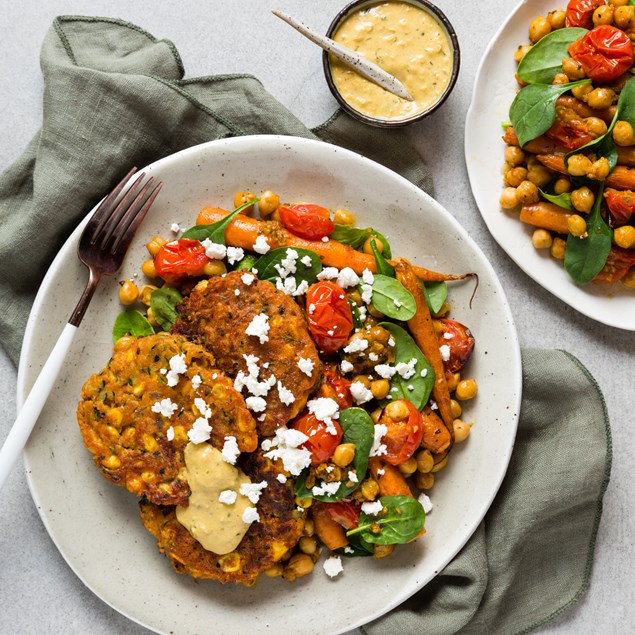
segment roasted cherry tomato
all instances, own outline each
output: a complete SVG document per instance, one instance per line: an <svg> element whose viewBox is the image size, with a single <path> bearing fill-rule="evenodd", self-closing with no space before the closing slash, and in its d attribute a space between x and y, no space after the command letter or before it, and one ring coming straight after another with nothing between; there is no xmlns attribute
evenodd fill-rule
<svg viewBox="0 0 635 635"><path fill-rule="evenodd" d="M350 390L351 382L340 374L337 364L331 362L322 364L322 372L323 382L317 392L317 396L331 398L337 401L340 409L346 409L353 406L353 398Z"/></svg>
<svg viewBox="0 0 635 635"><path fill-rule="evenodd" d="M627 224L635 211L635 192L628 190L620 191L608 188L604 192L604 196L608 207L614 221L613 226L621 226Z"/></svg>
<svg viewBox="0 0 635 635"><path fill-rule="evenodd" d="M306 295L306 302L308 326L310 332L319 349L327 354L336 352L346 343L353 328L353 321L351 309L347 298L342 288L332 282L326 281L320 281L310 287Z"/></svg>
<svg viewBox="0 0 635 635"><path fill-rule="evenodd" d="M334 520L348 531L358 527L361 508L361 504L352 500L345 499L345 500L324 504L324 508Z"/></svg>
<svg viewBox="0 0 635 635"><path fill-rule="evenodd" d="M333 420L333 425L337 434L331 434L325 422L319 420L312 414L306 411L293 421L292 428L298 430L310 438L301 446L311 452L312 457L311 462L312 465L318 465L325 462L332 456L335 449L340 443L343 435L343 432L337 421Z"/></svg>
<svg viewBox="0 0 635 635"><path fill-rule="evenodd" d="M154 262L157 274L162 278L166 280L176 279L191 276L197 276L202 275L203 269L210 259L206 254L205 249L199 241L188 239L181 239L164 244L154 258Z"/></svg>
<svg viewBox="0 0 635 635"><path fill-rule="evenodd" d="M387 453L380 458L393 465L397 465L409 459L420 445L423 433L422 415L409 400L401 399L390 403L384 410L379 420L380 424L386 425L387 431L380 441L386 446Z"/></svg>
<svg viewBox="0 0 635 635"><path fill-rule="evenodd" d="M580 27L590 29L593 25L593 14L595 9L605 4L604 0L572 0L567 4L566 15L566 27Z"/></svg>
<svg viewBox="0 0 635 635"><path fill-rule="evenodd" d="M627 274L629 270L635 263L635 250L621 248L617 246L613 245L608 255L607 261L602 269L592 281L597 284L610 284L619 281Z"/></svg>
<svg viewBox="0 0 635 635"><path fill-rule="evenodd" d="M335 227L334 223L330 218L330 214L328 209L312 204L296 204L292 205L282 205L278 207L278 211L281 222L285 228L297 236L310 240L319 240L332 233Z"/></svg>
<svg viewBox="0 0 635 635"><path fill-rule="evenodd" d="M444 362L445 369L453 373L457 372L463 367L470 357L474 348L475 340L468 328L459 322L449 319L438 319L436 326L440 346L445 345L449 347L450 354L448 360Z"/></svg>
<svg viewBox="0 0 635 635"><path fill-rule="evenodd" d="M593 140L593 137L589 134L587 125L582 120L573 120L565 124L557 120L545 134L552 139L558 142L565 147L570 150L576 149L584 145Z"/></svg>
<svg viewBox="0 0 635 635"><path fill-rule="evenodd" d="M569 54L580 63L587 76L596 82L608 82L615 79L627 71L633 64L633 43L623 30L607 25L601 25L594 28L568 47Z"/></svg>

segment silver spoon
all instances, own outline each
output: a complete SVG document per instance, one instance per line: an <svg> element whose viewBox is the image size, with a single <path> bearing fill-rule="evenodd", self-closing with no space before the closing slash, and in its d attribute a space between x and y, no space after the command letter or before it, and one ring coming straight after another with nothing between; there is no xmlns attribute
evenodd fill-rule
<svg viewBox="0 0 635 635"><path fill-rule="evenodd" d="M361 75L379 86L403 99L410 101L415 101L400 81L392 75L387 72L361 55L325 36L319 34L300 21L274 8L272 13L293 27L303 35L326 51L330 53Z"/></svg>

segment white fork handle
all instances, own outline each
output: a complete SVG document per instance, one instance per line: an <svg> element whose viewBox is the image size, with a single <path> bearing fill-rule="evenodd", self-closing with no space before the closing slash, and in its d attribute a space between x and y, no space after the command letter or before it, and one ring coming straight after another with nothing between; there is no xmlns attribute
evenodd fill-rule
<svg viewBox="0 0 635 635"><path fill-rule="evenodd" d="M77 327L67 323L36 380L17 417L0 451L0 491L17 458L23 449L54 385L77 331Z"/></svg>

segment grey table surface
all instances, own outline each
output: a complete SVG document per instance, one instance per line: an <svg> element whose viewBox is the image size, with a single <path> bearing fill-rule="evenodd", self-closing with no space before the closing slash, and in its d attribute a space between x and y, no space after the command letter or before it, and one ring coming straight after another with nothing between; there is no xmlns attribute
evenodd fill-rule
<svg viewBox="0 0 635 635"><path fill-rule="evenodd" d="M436 114L408 130L421 153L432 168L437 199L466 227L494 266L507 293L522 346L566 349L579 358L596 378L605 394L613 432L614 458L611 480L605 497L590 589L574 607L539 631L548 634L635 633L635 594L632 573L635 556L631 485L635 466L632 438L635 339L632 333L597 324L559 301L526 276L491 238L471 195L463 154L464 123L477 67L486 46L517 0L499 0L495 3L436 0L456 28L462 46L462 65L458 83L448 102ZM171 39L181 53L188 76L235 72L256 74L271 93L309 126L323 122L337 106L325 84L318 50L270 14L270 8L280 7L324 31L345 0L232 0L182 1L138 0L134 3L103 0L23 0L19 3L3 0L0 24L0 112L2 116L2 141L0 145L0 169L6 168L18 155L40 126L42 83L38 60L41 42L55 15L72 14L112 16L134 22L156 36ZM150 632L114 611L86 589L59 554L41 522L31 498L22 465L17 465L0 497L0 633L78 633L139 635ZM16 370L0 348L0 440L4 438L16 414Z"/></svg>

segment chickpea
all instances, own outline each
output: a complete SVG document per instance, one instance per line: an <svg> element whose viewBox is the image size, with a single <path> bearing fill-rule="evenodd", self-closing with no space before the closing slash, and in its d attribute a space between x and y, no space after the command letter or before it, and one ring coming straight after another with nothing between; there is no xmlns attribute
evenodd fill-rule
<svg viewBox="0 0 635 635"><path fill-rule="evenodd" d="M550 33L552 29L551 25L547 19L541 16L534 19L530 24L529 29L529 38L532 43L536 43L543 37Z"/></svg>
<svg viewBox="0 0 635 635"><path fill-rule="evenodd" d="M390 382L386 379L380 379L371 382L370 389L372 394L374 398L379 400L383 399L387 396L390 389Z"/></svg>
<svg viewBox="0 0 635 635"><path fill-rule="evenodd" d="M304 523L303 534L305 536L313 536L315 531L314 521L310 518L306 518Z"/></svg>
<svg viewBox="0 0 635 635"><path fill-rule="evenodd" d="M635 227L626 225L626 226L619 227L614 230L614 240L616 244L620 247L627 249L635 246Z"/></svg>
<svg viewBox="0 0 635 635"><path fill-rule="evenodd" d="M592 164L591 160L583 154L573 154L569 159L567 168L569 173L573 176L586 176L586 175Z"/></svg>
<svg viewBox="0 0 635 635"><path fill-rule="evenodd" d="M143 285L140 291L139 296L140 301L147 306L150 306L150 297L153 291L159 288L153 285Z"/></svg>
<svg viewBox="0 0 635 635"><path fill-rule="evenodd" d="M629 27L631 23L631 21L635 16L635 7L631 6L618 6L615 8L613 20L614 19L615 26L621 29L625 29Z"/></svg>
<svg viewBox="0 0 635 635"><path fill-rule="evenodd" d="M280 214L278 209L277 209L271 214L270 219L271 220L281 222Z"/></svg>
<svg viewBox="0 0 635 635"><path fill-rule="evenodd" d="M513 187L506 187L501 194L499 201L500 206L505 209L512 209L518 206L520 201L518 196L517 189Z"/></svg>
<svg viewBox="0 0 635 635"><path fill-rule="evenodd" d="M425 490L431 489L433 486L435 481L435 477L433 473L429 472L426 473L418 472L414 476L415 484L418 489Z"/></svg>
<svg viewBox="0 0 635 635"><path fill-rule="evenodd" d="M571 201L574 208L578 211L585 213L589 213L591 210L595 201L595 194L587 187L585 186L575 190L571 194Z"/></svg>
<svg viewBox="0 0 635 635"><path fill-rule="evenodd" d="M384 410L384 415L391 419L392 421L397 422L401 421L405 419L410 415L410 411L404 399L400 399L392 402L387 405Z"/></svg>
<svg viewBox="0 0 635 635"><path fill-rule="evenodd" d="M569 231L573 236L580 237L585 237L587 230L587 224L584 218L576 214L574 214L567 218L567 224Z"/></svg>
<svg viewBox="0 0 635 635"><path fill-rule="evenodd" d="M549 249L552 244L552 237L548 230L542 229L537 229L533 232L531 240L533 245L535 249Z"/></svg>
<svg viewBox="0 0 635 635"><path fill-rule="evenodd" d="M515 73L515 78L518 84L522 87L526 86L529 84L523 80L518 74L519 73Z"/></svg>
<svg viewBox="0 0 635 635"><path fill-rule="evenodd" d="M417 464L417 471L423 473L428 473L432 468L434 464L434 460L432 454L429 450L425 449L418 452L415 457Z"/></svg>
<svg viewBox="0 0 635 635"><path fill-rule="evenodd" d="M560 260L564 260L566 245L566 241L560 237L556 237L553 239L553 243L550 250L550 255L555 259Z"/></svg>
<svg viewBox="0 0 635 635"><path fill-rule="evenodd" d="M554 191L556 195L571 191L571 182L568 178L564 177L559 177L554 184Z"/></svg>
<svg viewBox="0 0 635 635"><path fill-rule="evenodd" d="M581 80L585 78L585 74L584 70L579 62L573 58L569 57L562 60L562 65L563 71L571 81Z"/></svg>
<svg viewBox="0 0 635 635"><path fill-rule="evenodd" d="M337 446L335 449L331 459L336 465L343 468L349 465L354 460L356 446L352 443L345 443Z"/></svg>
<svg viewBox="0 0 635 635"><path fill-rule="evenodd" d="M309 555L302 553L295 553L290 559L283 572L282 577L288 581L292 581L299 577L302 577L311 573L314 567L314 563L312 559Z"/></svg>
<svg viewBox="0 0 635 635"><path fill-rule="evenodd" d="M167 243L166 239L158 235L154 235L150 241L146 243L146 247L148 251L151 256L155 256L159 251L163 245Z"/></svg>
<svg viewBox="0 0 635 635"><path fill-rule="evenodd" d="M569 83L569 79L567 75L563 73L559 73L554 76L552 83L554 85L563 85Z"/></svg>
<svg viewBox="0 0 635 635"><path fill-rule="evenodd" d="M149 259L144 262L141 267L142 273L147 277L152 279L157 277L156 267L153 259Z"/></svg>
<svg viewBox="0 0 635 635"><path fill-rule="evenodd" d="M227 272L225 263L220 260L211 260L206 263L203 269L203 274L209 277L223 274Z"/></svg>
<svg viewBox="0 0 635 635"><path fill-rule="evenodd" d="M376 481L372 479L367 479L362 482L360 488L360 492L363 498L368 501L373 501L377 496L379 492L379 487Z"/></svg>
<svg viewBox="0 0 635 635"><path fill-rule="evenodd" d="M603 5L596 8L593 13L593 22L594 26L605 25L609 25L613 23L614 8L609 5Z"/></svg>
<svg viewBox="0 0 635 635"><path fill-rule="evenodd" d="M623 286L629 289L635 289L635 268L631 268L624 277L620 281Z"/></svg>
<svg viewBox="0 0 635 635"><path fill-rule="evenodd" d="M586 102L589 94L594 90L591 84L583 84L583 85L572 88L571 91L574 97L581 100Z"/></svg>
<svg viewBox="0 0 635 635"><path fill-rule="evenodd" d="M460 417L462 413L462 408L458 401L451 399L450 404L450 410L453 418L455 418L455 419Z"/></svg>
<svg viewBox="0 0 635 635"><path fill-rule="evenodd" d="M383 410L380 406L372 412L370 416L374 423L377 424L382 416Z"/></svg>
<svg viewBox="0 0 635 635"><path fill-rule="evenodd" d="M566 13L562 10L555 10L548 13L547 18L549 22L552 30L562 29L565 25Z"/></svg>
<svg viewBox="0 0 635 635"><path fill-rule="evenodd" d="M455 392L455 396L457 400L463 401L472 399L477 395L478 389L477 382L473 379L466 379L468 380L463 380L458 384Z"/></svg>
<svg viewBox="0 0 635 635"><path fill-rule="evenodd" d="M505 174L504 181L507 186L516 187L524 180L527 178L528 170L523 167L514 167Z"/></svg>
<svg viewBox="0 0 635 635"><path fill-rule="evenodd" d="M439 460L435 461L434 465L431 471L432 473L433 474L438 472L442 470L447 466L449 456L446 454L444 457Z"/></svg>
<svg viewBox="0 0 635 635"><path fill-rule="evenodd" d="M383 243L377 238L373 236L369 236L365 241L363 245L363 252L369 254L373 254L371 244L373 240L377 249L379 253L383 253L384 247Z"/></svg>
<svg viewBox="0 0 635 635"><path fill-rule="evenodd" d="M550 170L541 164L538 163L529 167L527 175L527 179L538 187L543 188L552 181L552 174Z"/></svg>
<svg viewBox="0 0 635 635"><path fill-rule="evenodd" d="M277 210L280 203L280 197L276 194L270 190L267 190L261 194L259 203L258 204L258 208L261 216L264 217L270 216L274 212Z"/></svg>
<svg viewBox="0 0 635 635"><path fill-rule="evenodd" d="M159 326L154 315L152 308L148 307L146 314L146 317L149 323L155 328Z"/></svg>
<svg viewBox="0 0 635 635"><path fill-rule="evenodd" d="M390 556L393 553L395 545L394 544L384 545L375 544L373 547L373 558L375 560Z"/></svg>
<svg viewBox="0 0 635 635"><path fill-rule="evenodd" d="M520 62L522 59L532 47L533 46L527 45L522 45L517 48L517 49L514 54L514 58L516 62Z"/></svg>
<svg viewBox="0 0 635 635"><path fill-rule="evenodd" d="M606 157L601 157L592 163L591 167L587 173L587 177L594 180L598 180L602 181L606 179L610 171L610 168L608 160Z"/></svg>
<svg viewBox="0 0 635 635"><path fill-rule="evenodd" d="M635 144L635 136L632 125L626 121L618 120L613 129L612 134L614 142L619 146L629 146Z"/></svg>
<svg viewBox="0 0 635 635"><path fill-rule="evenodd" d="M605 122L601 119L597 117L588 117L584 120L587 125L587 128L590 135L597 138L607 132L607 126Z"/></svg>
<svg viewBox="0 0 635 635"><path fill-rule="evenodd" d="M312 498L307 497L303 498L296 496L295 498L295 502L297 506L301 507L304 509L308 509L312 504Z"/></svg>
<svg viewBox="0 0 635 635"><path fill-rule="evenodd" d="M340 224L350 226L354 226L356 220L354 215L350 212L346 210L342 209L336 209L333 215L333 223Z"/></svg>
<svg viewBox="0 0 635 635"><path fill-rule="evenodd" d="M250 201L258 197L251 192L247 191L240 191L235 194L233 202L235 209ZM249 206L243 210L245 214L253 212L253 206Z"/></svg>
<svg viewBox="0 0 635 635"><path fill-rule="evenodd" d="M587 103L591 108L600 110L608 108L613 102L615 94L611 89L598 87L592 90L587 96Z"/></svg>
<svg viewBox="0 0 635 635"><path fill-rule="evenodd" d="M533 183L531 181L525 180L517 187L517 192L519 200L523 204L529 204L533 203L538 202L539 198L539 194L537 186Z"/></svg>
<svg viewBox="0 0 635 635"><path fill-rule="evenodd" d="M370 389L371 385L371 382L369 378L365 375L358 375L353 378L353 383L357 382L362 384L366 389Z"/></svg>
<svg viewBox="0 0 635 635"><path fill-rule="evenodd" d="M310 555L314 554L317 550L317 543L315 539L307 536L300 537L299 546L300 550L304 553Z"/></svg>
<svg viewBox="0 0 635 635"><path fill-rule="evenodd" d="M278 577L282 575L283 571L283 565L278 562L268 569L263 572L267 577Z"/></svg>
<svg viewBox="0 0 635 635"><path fill-rule="evenodd" d="M522 165L525 159L525 154L522 149L517 146L508 145L505 149L505 160L510 166L514 167Z"/></svg>
<svg viewBox="0 0 635 635"><path fill-rule="evenodd" d="M629 0L608 0L608 4L614 7L622 7L629 4Z"/></svg>
<svg viewBox="0 0 635 635"><path fill-rule="evenodd" d="M410 457L409 459L399 464L398 467L400 471L403 475L407 477L411 475L417 471L417 462L414 457Z"/></svg>
<svg viewBox="0 0 635 635"><path fill-rule="evenodd" d="M135 283L130 278L124 281L119 290L119 298L121 303L125 305L129 305L136 301L139 295L139 290Z"/></svg>
<svg viewBox="0 0 635 635"><path fill-rule="evenodd" d="M471 423L467 423L459 419L455 419L453 423L454 435L454 439L456 443L460 443L464 441L469 435L471 430L472 425Z"/></svg>
<svg viewBox="0 0 635 635"><path fill-rule="evenodd" d="M451 392L455 391L458 384L461 378L460 373L461 372L455 372L457 373L453 373L452 377L448 379L447 378L447 382L448 390Z"/></svg>

